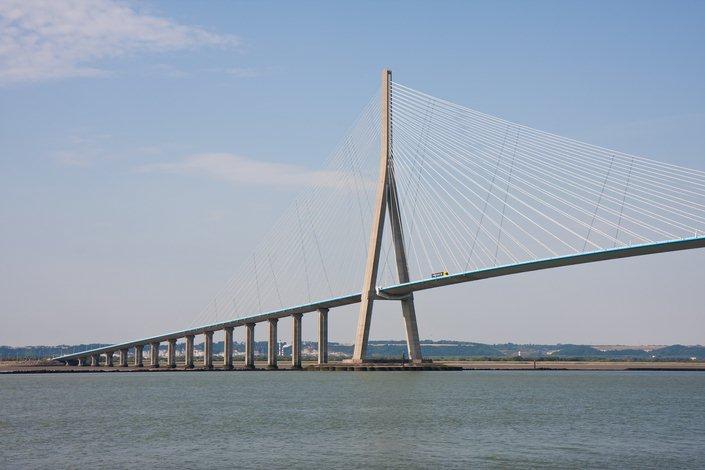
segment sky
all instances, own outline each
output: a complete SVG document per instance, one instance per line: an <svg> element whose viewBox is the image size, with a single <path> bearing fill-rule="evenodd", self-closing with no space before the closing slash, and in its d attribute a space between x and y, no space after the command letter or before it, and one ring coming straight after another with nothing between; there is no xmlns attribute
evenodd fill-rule
<svg viewBox="0 0 705 470"><path fill-rule="evenodd" d="M304 178L319 168L379 85L380 69L389 66L402 84L505 119L586 142L705 171L705 3L632 1L318 2L245 2L6 0L0 3L0 344L15 345L121 341L173 330L187 324L222 286L301 188ZM705 252L696 250L537 272L433 290L416 295L421 338L488 342L624 344L705 344ZM330 340L351 343L355 333L356 309L346 308L330 314ZM372 338L403 338L401 315L387 306L373 319ZM315 338L315 319L311 314L304 319L304 338ZM286 341L290 327L283 326L279 333Z"/></svg>

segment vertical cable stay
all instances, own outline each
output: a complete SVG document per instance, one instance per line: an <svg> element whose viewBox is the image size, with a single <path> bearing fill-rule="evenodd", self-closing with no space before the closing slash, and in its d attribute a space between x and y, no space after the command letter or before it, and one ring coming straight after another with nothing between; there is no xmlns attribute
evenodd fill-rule
<svg viewBox="0 0 705 470"><path fill-rule="evenodd" d="M587 244L589 240L591 231L593 227L597 213L599 209L604 194L604 190L606 185L609 178L610 172L612 168L612 164L614 159L613 156L610 162L610 165L606 173L605 178L603 182L601 190L600 195L595 206L595 210L592 217L589 229L585 238L585 243L583 246L583 251L586 251ZM619 240L615 239L615 243Z"/></svg>
<svg viewBox="0 0 705 470"><path fill-rule="evenodd" d="M626 199L630 181L632 165L633 165L633 158L630 162L629 170L626 181L621 205L620 206L620 210L618 222L617 232L615 236L615 240L619 240L619 233L621 226L623 212L624 206ZM615 248L618 242L619 241L615 241Z"/></svg>
<svg viewBox="0 0 705 470"><path fill-rule="evenodd" d="M325 264L318 239L318 238L315 232L312 233L313 237L316 244L318 255L319 253L319 259L321 262L321 266L326 282L327 287L331 297L333 296L333 293L330 282L327 272Z"/></svg>
<svg viewBox="0 0 705 470"><path fill-rule="evenodd" d="M507 198L509 194L511 187L511 182L512 174L514 170L514 165L516 154L520 133L518 129L515 140L513 153L511 161L509 174L505 191L504 201L502 207L502 212L499 229L496 248L494 258L494 264L497 265L497 256L500 242L502 234L503 224L505 216Z"/></svg>
<svg viewBox="0 0 705 470"><path fill-rule="evenodd" d="M271 253L268 258L269 264L270 269L272 273L272 277L274 281L274 285L276 292L278 301L281 308L285 308L279 291L278 284L276 276L276 273L273 266L271 262Z"/></svg>
<svg viewBox="0 0 705 470"><path fill-rule="evenodd" d="M304 238L303 228L301 222L298 205L297 203L296 208L296 213L300 237L301 248L306 281L306 289L308 296L309 303L311 300L310 281L308 271L308 261L306 253L305 246L303 238Z"/></svg>
<svg viewBox="0 0 705 470"><path fill-rule="evenodd" d="M411 189L407 191L412 209L409 219L409 237L406 241L407 245L411 247L418 272L418 276L421 276L424 271L420 265L420 259L413 240L414 234L416 230L416 214L419 202L418 199L420 187L419 183L421 172L416 170L415 185L413 182L408 185ZM424 150L426 143L425 135L428 129L428 124L433 112L433 104L426 106L424 111L423 126L414 149L408 151L413 157L412 167L423 167L425 159L424 156ZM413 171L406 171L406 178L413 178ZM407 187L407 181L403 180L401 184ZM399 152L408 150L400 148ZM425 253L428 260L428 252ZM429 261L429 270L430 268L430 259Z"/></svg>
<svg viewBox="0 0 705 470"><path fill-rule="evenodd" d="M258 307L261 311L262 307L261 303L260 286L259 282L258 273L256 259L256 255L257 254L253 253L253 258L254 270L255 280L257 288L257 295ZM217 297L215 301L216 303L217 301ZM217 313L217 308L216 311Z"/></svg>
<svg viewBox="0 0 705 470"><path fill-rule="evenodd" d="M502 144L489 188L488 187L487 195L485 198L479 224L475 233L473 237L473 242L468 255L468 261L465 269L466 271L468 267L473 254L480 228L484 220L485 215L490 195L494 187L495 181L501 160L503 155L507 137L509 131L509 127L508 125L505 134L503 138Z"/></svg>

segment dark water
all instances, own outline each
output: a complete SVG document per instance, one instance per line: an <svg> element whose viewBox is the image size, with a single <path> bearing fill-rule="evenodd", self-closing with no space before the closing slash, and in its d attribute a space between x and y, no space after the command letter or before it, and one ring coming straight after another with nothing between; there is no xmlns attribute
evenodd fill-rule
<svg viewBox="0 0 705 470"><path fill-rule="evenodd" d="M0 376L0 467L5 468L317 468L522 467L705 468L705 372L501 372L349 372L288 372L72 374Z"/></svg>

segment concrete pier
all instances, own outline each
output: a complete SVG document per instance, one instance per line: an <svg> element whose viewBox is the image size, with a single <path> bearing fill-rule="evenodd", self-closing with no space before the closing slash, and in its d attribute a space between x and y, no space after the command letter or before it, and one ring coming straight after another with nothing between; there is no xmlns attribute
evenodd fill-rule
<svg viewBox="0 0 705 470"><path fill-rule="evenodd" d="M79 358L78 359L78 366L85 366L86 364L86 359L85 357L81 357Z"/></svg>
<svg viewBox="0 0 705 470"><path fill-rule="evenodd" d="M186 338L185 364L185 368L194 368L194 335L187 335Z"/></svg>
<svg viewBox="0 0 705 470"><path fill-rule="evenodd" d="M151 346L150 353L150 367L157 368L159 367L159 349L160 343L158 342L154 342L149 346Z"/></svg>
<svg viewBox="0 0 705 470"><path fill-rule="evenodd" d="M134 366L137 367L143 367L143 352L144 346L142 345L136 345L135 347Z"/></svg>
<svg viewBox="0 0 705 470"><path fill-rule="evenodd" d="M278 349L277 338L277 329L278 319L268 319L269 325L268 354L268 360L267 367L270 369L278 369L277 360Z"/></svg>
<svg viewBox="0 0 705 470"><path fill-rule="evenodd" d="M293 323L292 346L292 369L301 369L301 336L302 318L303 314L297 313L292 315Z"/></svg>
<svg viewBox="0 0 705 470"><path fill-rule="evenodd" d="M328 315L329 309L325 308L318 309L319 314L318 331L318 364L324 364L328 362Z"/></svg>
<svg viewBox="0 0 705 470"><path fill-rule="evenodd" d="M128 348L124 348L119 351L119 367L128 367Z"/></svg>
<svg viewBox="0 0 705 470"><path fill-rule="evenodd" d="M254 341L255 323L247 323L246 326L245 356L245 367L251 369L255 367L254 360Z"/></svg>
<svg viewBox="0 0 705 470"><path fill-rule="evenodd" d="M105 353L106 361L105 366L108 367L112 367L113 365L113 354L115 354L111 351Z"/></svg>
<svg viewBox="0 0 705 470"><path fill-rule="evenodd" d="M91 355L91 366L94 367L98 367L100 364L100 359L98 354L95 354Z"/></svg>
<svg viewBox="0 0 705 470"><path fill-rule="evenodd" d="M176 368L176 346L177 338L172 338L168 340L168 341L167 364L169 368Z"/></svg>
<svg viewBox="0 0 705 470"><path fill-rule="evenodd" d="M212 366L213 350L213 331L207 331L204 334L205 343L204 341L204 355L203 364L204 368L208 369L212 369L213 365Z"/></svg>
<svg viewBox="0 0 705 470"><path fill-rule="evenodd" d="M225 327L224 330L224 369L233 369L233 327Z"/></svg>

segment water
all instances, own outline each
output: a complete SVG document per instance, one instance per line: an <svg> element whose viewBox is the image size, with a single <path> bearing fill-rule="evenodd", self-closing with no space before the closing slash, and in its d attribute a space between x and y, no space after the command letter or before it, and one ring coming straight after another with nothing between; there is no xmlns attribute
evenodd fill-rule
<svg viewBox="0 0 705 470"><path fill-rule="evenodd" d="M705 468L705 372L548 372L522 371L472 372L283 372L135 373L24 375L0 376L0 468L279 468L442 467L453 468L482 467Z"/></svg>

